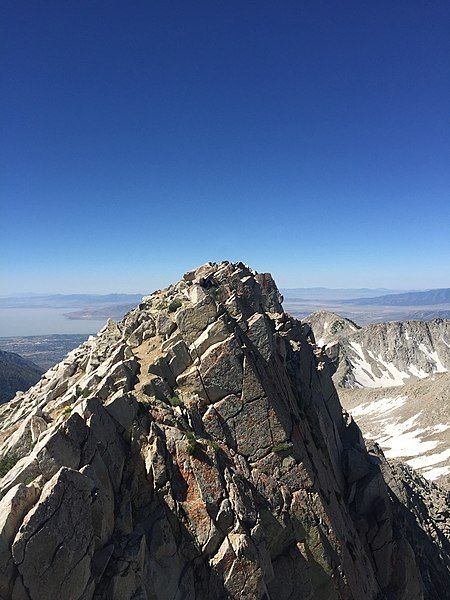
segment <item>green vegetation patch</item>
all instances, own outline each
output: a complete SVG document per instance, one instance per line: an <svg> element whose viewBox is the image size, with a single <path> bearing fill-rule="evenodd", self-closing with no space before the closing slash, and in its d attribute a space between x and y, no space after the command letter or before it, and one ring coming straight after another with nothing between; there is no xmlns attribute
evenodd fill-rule
<svg viewBox="0 0 450 600"><path fill-rule="evenodd" d="M18 462L19 458L14 454L9 454L0 460L0 478L3 478L15 465Z"/></svg>
<svg viewBox="0 0 450 600"><path fill-rule="evenodd" d="M272 452L277 453L281 453L289 451L293 448L291 443L288 443L284 442L286 443L281 443L277 444L272 447Z"/></svg>
<svg viewBox="0 0 450 600"><path fill-rule="evenodd" d="M172 407L175 407L184 406L184 405L181 399L177 396L174 396L170 398L169 401Z"/></svg>
<svg viewBox="0 0 450 600"><path fill-rule="evenodd" d="M197 452L199 448L199 444L194 433L195 432L190 431L186 432L187 444L187 451L189 455L194 456Z"/></svg>
<svg viewBox="0 0 450 600"><path fill-rule="evenodd" d="M182 302L178 299L175 299L169 303L167 311L168 310L169 313L175 312L176 310L182 306Z"/></svg>

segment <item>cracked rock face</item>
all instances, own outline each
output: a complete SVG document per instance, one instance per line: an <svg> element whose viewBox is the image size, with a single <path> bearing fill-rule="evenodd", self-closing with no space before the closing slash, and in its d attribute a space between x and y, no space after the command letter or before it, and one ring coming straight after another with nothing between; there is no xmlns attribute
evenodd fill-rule
<svg viewBox="0 0 450 600"><path fill-rule="evenodd" d="M242 263L205 264L173 286L148 296L118 324L111 322L44 375L34 388L0 408L0 457L4 475L0 481L0 598L21 600L88 599L213 599L322 600L441 599L450 586L449 510L444 493L406 467L389 465L378 448L367 449L356 423L342 411L336 391L305 325L283 312L282 299L270 275L256 273Z"/></svg>

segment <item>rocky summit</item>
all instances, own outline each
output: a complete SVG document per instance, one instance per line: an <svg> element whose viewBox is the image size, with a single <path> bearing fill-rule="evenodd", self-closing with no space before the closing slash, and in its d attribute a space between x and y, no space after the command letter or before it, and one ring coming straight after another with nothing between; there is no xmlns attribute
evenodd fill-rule
<svg viewBox="0 0 450 600"><path fill-rule="evenodd" d="M449 598L450 585L449 507L444 493L405 465L390 465L376 445L368 449L355 422L342 409L320 349L309 336L309 327L282 311L282 299L271 276L254 272L242 263L207 264L185 275L179 283L147 297L118 324L113 322L68 355L65 360L47 372L36 386L0 408L0 598L18 600L116 600L247 599L286 600L409 600Z"/></svg>

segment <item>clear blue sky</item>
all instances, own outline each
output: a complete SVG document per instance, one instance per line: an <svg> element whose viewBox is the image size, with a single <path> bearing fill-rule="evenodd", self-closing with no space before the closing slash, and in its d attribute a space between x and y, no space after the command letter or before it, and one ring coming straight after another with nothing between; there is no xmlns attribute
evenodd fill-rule
<svg viewBox="0 0 450 600"><path fill-rule="evenodd" d="M450 4L446 1L233 1L145 1L5 0L2 10L1 80L1 253L0 294L22 291L73 292L148 291L174 280L184 271L208 260L241 259L259 270L272 271L281 286L428 288L450 286Z"/></svg>

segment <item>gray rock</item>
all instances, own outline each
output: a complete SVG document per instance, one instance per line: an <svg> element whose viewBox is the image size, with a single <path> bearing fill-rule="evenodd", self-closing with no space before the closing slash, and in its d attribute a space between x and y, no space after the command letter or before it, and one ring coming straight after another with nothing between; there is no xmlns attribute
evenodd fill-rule
<svg viewBox="0 0 450 600"><path fill-rule="evenodd" d="M90 565L95 544L91 505L93 500L94 482L83 474L63 467L45 486L38 504L30 512L18 532L12 547L13 560L31 599L49 600L62 595L69 600L79 599L88 583L91 574Z"/></svg>
<svg viewBox="0 0 450 600"><path fill-rule="evenodd" d="M185 308L179 311L176 316L177 324L183 337L187 344L191 344L215 319L217 314L217 309L214 300L209 296L206 297L193 306Z"/></svg>
<svg viewBox="0 0 450 600"><path fill-rule="evenodd" d="M165 314L159 314L156 323L156 330L158 334L164 338L166 338L170 336L176 328L176 324Z"/></svg>
<svg viewBox="0 0 450 600"><path fill-rule="evenodd" d="M0 597L5 598L9 597L12 592L12 585L14 578L14 567L11 552L11 546L18 529L27 513L38 499L40 492L40 487L34 484L26 485L20 483L14 487L4 496L0 502L0 563L2 566L0 573Z"/></svg>
<svg viewBox="0 0 450 600"><path fill-rule="evenodd" d="M344 414L325 363L325 353L314 344L309 327L282 311L281 297L270 275L257 273L242 263L207 263L167 289L154 292L117 324L111 322L52 370L33 389L0 409L0 457L7 457L12 442L22 454L2 463L0 518L1 593L6 598L37 600L56 598L86 600L247 599L322 598L348 600L442 600L443 591L450 588L450 508L445 494L407 467L389 463L376 445L368 451L355 420ZM170 305L175 298L182 303L177 309Z"/></svg>

